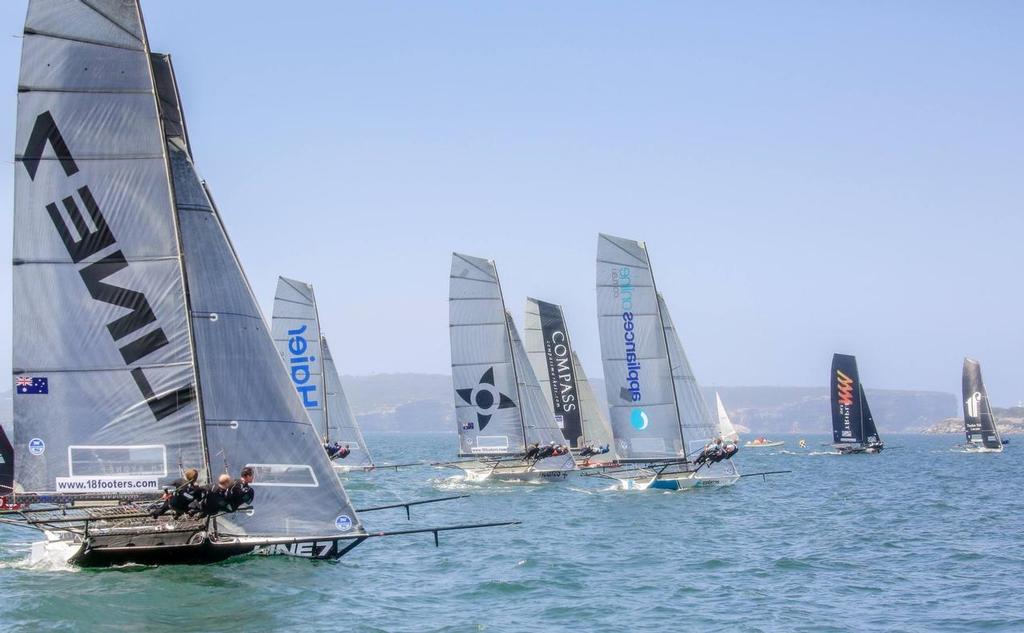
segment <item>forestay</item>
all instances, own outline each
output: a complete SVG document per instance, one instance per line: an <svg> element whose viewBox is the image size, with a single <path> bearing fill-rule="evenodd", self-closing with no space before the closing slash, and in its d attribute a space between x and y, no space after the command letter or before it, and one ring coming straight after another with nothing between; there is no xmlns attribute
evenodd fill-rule
<svg viewBox="0 0 1024 633"><path fill-rule="evenodd" d="M644 243L602 234L598 238L596 283L599 329L605 382L612 427L619 457L633 460L679 458L686 457L666 337L647 251Z"/></svg>
<svg viewBox="0 0 1024 633"><path fill-rule="evenodd" d="M374 466L373 461L357 421L348 401L341 383L339 374L334 362L326 337L322 337L322 344L328 419L332 440L349 447L351 453L339 463L347 467L358 468L368 468Z"/></svg>
<svg viewBox="0 0 1024 633"><path fill-rule="evenodd" d="M962 384L963 404L966 439L967 443L980 444L989 449L1002 450L1002 444L996 423L982 378L979 362L965 357L963 365Z"/></svg>
<svg viewBox="0 0 1024 633"><path fill-rule="evenodd" d="M314 427L324 439L331 439L334 429L330 426L325 412L326 400L323 369L324 359L315 294L311 284L280 276L277 282L272 318L272 335L277 349L284 361L293 384Z"/></svg>
<svg viewBox="0 0 1024 633"><path fill-rule="evenodd" d="M517 379L504 304L496 269L492 261L453 252L450 280L449 315L452 372L456 418L460 440L460 455L519 455L524 453L526 432L519 404Z"/></svg>
<svg viewBox="0 0 1024 633"><path fill-rule="evenodd" d="M179 465L203 465L204 456L178 240L152 68L137 3L105 0L55 2L34 0L28 6L19 79L15 177L13 301L14 439L18 483L27 491L133 492L158 489L179 476Z"/></svg>

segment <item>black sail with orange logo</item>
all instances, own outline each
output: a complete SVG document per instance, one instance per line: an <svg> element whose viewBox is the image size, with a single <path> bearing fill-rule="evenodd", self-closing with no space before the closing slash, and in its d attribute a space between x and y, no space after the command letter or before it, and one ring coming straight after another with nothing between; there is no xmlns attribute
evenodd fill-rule
<svg viewBox="0 0 1024 633"><path fill-rule="evenodd" d="M831 369L831 405L834 442L838 444L863 444L866 434L864 420L864 413L867 409L860 383L855 357L851 355L834 354ZM877 435L872 420L871 425L871 433Z"/></svg>

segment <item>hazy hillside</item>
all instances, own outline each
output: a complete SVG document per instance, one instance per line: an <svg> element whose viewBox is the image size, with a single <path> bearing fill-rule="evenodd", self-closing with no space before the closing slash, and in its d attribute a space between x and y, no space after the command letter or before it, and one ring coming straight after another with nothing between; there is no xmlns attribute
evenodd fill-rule
<svg viewBox="0 0 1024 633"><path fill-rule="evenodd" d="M369 432L454 432L453 386L449 375L400 373L363 376L343 376L342 381L351 405L363 428ZM713 407L715 390L719 392L734 422L750 428L752 433L765 434L784 432L825 432L831 427L827 390L822 387L708 387L704 394ZM952 394L935 392L868 390L868 396L872 411L881 432L920 431L942 427L958 433L963 427L958 417L959 399ZM1012 428L1016 419L1024 431L1024 409L997 410L1002 423ZM0 421L6 426L10 424L12 397L9 391L0 395ZM605 395L601 380L593 379L594 387L599 399Z"/></svg>
<svg viewBox="0 0 1024 633"><path fill-rule="evenodd" d="M999 432L1004 435L1013 434L1024 434L1024 407L998 408L993 407L993 412ZM964 433L964 423L962 414L944 419L926 429L925 433Z"/></svg>

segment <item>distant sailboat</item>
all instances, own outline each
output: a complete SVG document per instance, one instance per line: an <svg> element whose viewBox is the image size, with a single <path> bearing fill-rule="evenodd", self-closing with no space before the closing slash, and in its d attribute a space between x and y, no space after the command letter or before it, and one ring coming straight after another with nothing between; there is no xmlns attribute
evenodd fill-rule
<svg viewBox="0 0 1024 633"><path fill-rule="evenodd" d="M275 297L272 321L272 334L278 350L284 360L290 377L314 426L325 444L335 442L349 449L347 456L332 461L336 470L370 470L374 464L358 424L345 396L336 367L321 329L315 294L311 284L279 276Z"/></svg>
<svg viewBox="0 0 1024 633"><path fill-rule="evenodd" d="M731 485L740 478L732 459L700 467L692 462L718 434L718 425L705 402L663 298L657 291L646 247L643 242L601 234L598 239L597 266L598 319L606 390L619 460L624 468L608 470L602 475L616 480L622 488L653 488L675 490L696 487Z"/></svg>
<svg viewBox="0 0 1024 633"><path fill-rule="evenodd" d="M316 432L292 385L207 187L196 174L170 57L150 52L138 3L129 0L29 1L19 82L15 175L13 302L14 310L13 363L17 377L14 401L15 502L34 504L6 521L42 530L47 540L33 544L32 559L59 558L80 565L209 563L246 553L337 559L380 532L368 533L328 461ZM208 518L151 519L146 504L190 467L200 469L200 482L252 467L256 497L251 510ZM106 501L103 507L69 507L79 500Z"/></svg>
<svg viewBox="0 0 1024 633"><path fill-rule="evenodd" d="M731 421L722 401L720 394L716 392L716 403L719 426L719 436L724 440L739 443L740 437Z"/></svg>
<svg viewBox="0 0 1024 633"><path fill-rule="evenodd" d="M603 405L599 405L571 342L561 306L528 297L524 330L527 352L535 374L539 377L545 397L551 407L562 431L581 464L603 464L613 462L617 459L611 427L603 410ZM600 451L601 447L607 447L609 452L593 454L594 450ZM581 448L591 455L578 455Z"/></svg>
<svg viewBox="0 0 1024 633"><path fill-rule="evenodd" d="M860 380L855 357L851 355L834 354L831 371L831 406L833 429L833 447L843 454L862 453L878 453L884 448L868 405L863 386Z"/></svg>
<svg viewBox="0 0 1024 633"><path fill-rule="evenodd" d="M966 440L965 448L969 452L1002 452L1003 445L982 378L979 362L965 357L963 365L962 383L963 405Z"/></svg>
<svg viewBox="0 0 1024 633"><path fill-rule="evenodd" d="M526 459L526 454L530 446L566 445L566 441L543 394L511 317L506 310L495 265L490 260L454 253L452 258L449 305L452 372L455 391L454 398L460 445L459 456L475 458L451 464L464 471L470 480L495 479L509 481L564 481L576 467L570 452L537 460Z"/></svg>

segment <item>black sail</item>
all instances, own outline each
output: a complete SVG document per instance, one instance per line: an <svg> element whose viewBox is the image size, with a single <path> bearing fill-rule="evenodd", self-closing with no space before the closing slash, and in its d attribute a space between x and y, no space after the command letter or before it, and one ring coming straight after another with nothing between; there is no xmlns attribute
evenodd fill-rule
<svg viewBox="0 0 1024 633"><path fill-rule="evenodd" d="M536 299L544 345L546 372L537 376L546 375L549 382L555 415L563 434L573 448L581 448L583 432L580 410L580 398L575 369L573 365L571 342L560 306Z"/></svg>
<svg viewBox="0 0 1024 633"><path fill-rule="evenodd" d="M863 444L865 437L865 425L862 421L867 408L867 403L863 396L855 357L851 355L834 354L831 369L831 405L834 442L838 444ZM877 434L872 420L870 426L872 432ZM866 412L869 419L870 413Z"/></svg>
<svg viewBox="0 0 1024 633"><path fill-rule="evenodd" d="M863 426L863 437L868 444L880 442L881 440L878 433L877 428L869 407L865 391L858 384L858 389L860 392L860 396Z"/></svg>
<svg viewBox="0 0 1024 633"><path fill-rule="evenodd" d="M0 427L0 496L10 493L13 489L14 465L14 453L13 448L2 427Z"/></svg>
<svg viewBox="0 0 1024 633"><path fill-rule="evenodd" d="M980 444L989 449L1001 449L1002 445L985 387L983 383L979 362L965 357L963 366L962 385L965 429L967 443Z"/></svg>

